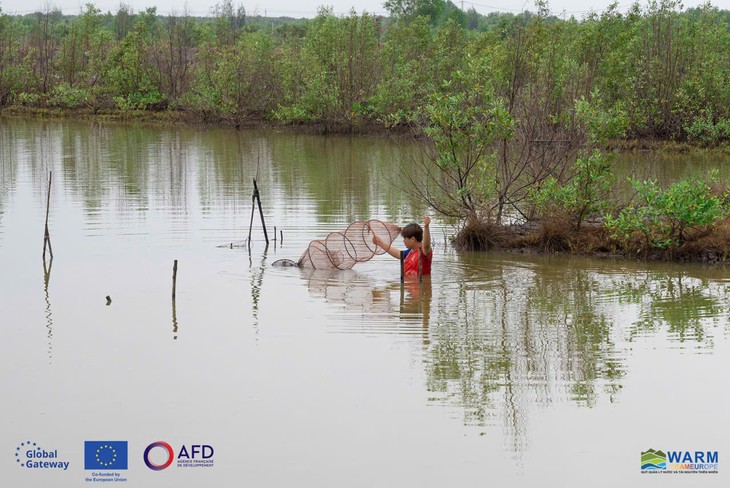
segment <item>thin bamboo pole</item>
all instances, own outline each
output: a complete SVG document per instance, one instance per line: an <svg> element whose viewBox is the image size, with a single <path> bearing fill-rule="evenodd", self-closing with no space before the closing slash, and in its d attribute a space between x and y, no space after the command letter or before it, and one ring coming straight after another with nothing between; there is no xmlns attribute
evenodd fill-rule
<svg viewBox="0 0 730 488"><path fill-rule="evenodd" d="M268 247L269 240L263 213L261 201L260 196L257 185L256 179L253 180L254 190L254 196L258 204L259 214L260 212L261 221L264 233L266 244Z"/></svg>
<svg viewBox="0 0 730 488"><path fill-rule="evenodd" d="M51 261L53 258L53 253L51 243L49 230L48 225L50 206L51 189L52 181L52 172L49 172L48 194L47 197L47 205L45 221L44 243L43 252L43 258L45 259L46 248L47 246L50 253Z"/></svg>

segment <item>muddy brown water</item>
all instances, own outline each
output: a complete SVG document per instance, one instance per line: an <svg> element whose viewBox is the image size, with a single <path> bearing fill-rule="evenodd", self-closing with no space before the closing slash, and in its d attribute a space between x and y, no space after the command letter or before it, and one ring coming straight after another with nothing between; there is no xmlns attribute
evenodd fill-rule
<svg viewBox="0 0 730 488"><path fill-rule="evenodd" d="M397 261L382 255L349 271L307 271L269 266L275 259L297 259L308 243L357 219L375 218L403 223L422 216L425 210L391 186L394 162L406 158L415 148L383 138L319 137L289 133L140 127L15 120L0 122L0 300L2 399L0 464L6 486L89 486L111 472L130 486L476 486L492 484L511 486L641 486L656 479L641 470L641 453L646 450L719 452L719 473L664 473L662 480L675 486L727 486L729 470L722 464L730 443L728 376L730 283L727 268L570 257L455 252L446 242L451 229L435 218L433 275L429 280L400 283ZM725 174L729 160L677 155L653 165L657 175L669 179L717 168ZM126 442L127 465L87 466L88 441ZM251 216L252 177L257 176L270 237L276 225L278 240L266 248L257 214L250 249L244 246ZM48 172L54 172L49 225L55 257L43 266L42 251ZM651 155L629 155L619 161L627 168L641 167ZM171 300L173 260L178 259L176 301ZM48 461L27 456L31 450L57 454ZM67 469L35 466L53 460L68 462ZM172 446L169 454L156 441Z"/></svg>

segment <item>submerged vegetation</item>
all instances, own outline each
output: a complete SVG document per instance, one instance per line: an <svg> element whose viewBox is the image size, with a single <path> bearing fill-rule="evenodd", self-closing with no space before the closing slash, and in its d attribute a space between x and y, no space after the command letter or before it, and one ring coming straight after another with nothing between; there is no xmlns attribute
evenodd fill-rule
<svg viewBox="0 0 730 488"><path fill-rule="evenodd" d="M537 13L479 15L443 0L387 0L388 18L353 12L342 17L323 7L314 20L270 19L247 15L245 9L223 0L212 17L159 16L154 8L135 13L123 3L114 15L87 4L77 17L50 10L23 16L0 15L0 108L77 110L95 114L175 113L175 117L240 126L255 123L314 126L322 132L403 131L422 137L421 172L404 175L403 185L439 212L463 223L456 244L469 248L528 246L549 250L620 252L635 255L680 256L701 239L710 239L720 260L730 255L730 242L715 237L714 230L727 226L729 194L716 178L680 181L667 188L637 177L631 180L632 198L618 194L607 142L643 139L689 143L707 147L728 146L730 131L730 14L709 4L685 11L677 0L651 0L644 6L637 3L622 13L616 3L601 13L589 13L580 19L553 16L546 1L536 1Z"/></svg>

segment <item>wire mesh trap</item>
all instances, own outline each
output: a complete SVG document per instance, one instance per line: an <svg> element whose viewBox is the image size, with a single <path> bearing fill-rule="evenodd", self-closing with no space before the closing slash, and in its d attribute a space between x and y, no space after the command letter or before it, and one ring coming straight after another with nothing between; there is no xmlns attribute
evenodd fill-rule
<svg viewBox="0 0 730 488"><path fill-rule="evenodd" d="M324 239L310 241L309 245L297 262L289 260L278 260L273 263L274 266L297 266L302 268L321 269L351 269L355 264L367 261L376 255L383 254L386 250L374 244L372 240L374 235L390 245L398 236L401 228L392 223L378 220L370 220L368 221L358 221L351 224L343 231L332 232Z"/></svg>

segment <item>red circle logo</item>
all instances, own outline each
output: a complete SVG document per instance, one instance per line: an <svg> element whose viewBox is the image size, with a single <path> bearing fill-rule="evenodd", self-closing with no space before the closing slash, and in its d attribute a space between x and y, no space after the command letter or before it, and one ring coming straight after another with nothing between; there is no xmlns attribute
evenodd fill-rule
<svg viewBox="0 0 730 488"><path fill-rule="evenodd" d="M151 444L145 449L144 456L144 461L148 468L157 471L163 470L171 465L174 459L174 453L171 445L166 442L162 441L156 441ZM149 454L155 447L161 447L167 451L167 459L164 463L158 464L152 462L149 458Z"/></svg>

